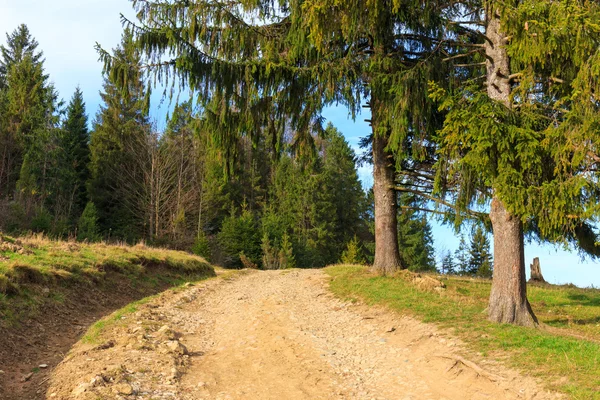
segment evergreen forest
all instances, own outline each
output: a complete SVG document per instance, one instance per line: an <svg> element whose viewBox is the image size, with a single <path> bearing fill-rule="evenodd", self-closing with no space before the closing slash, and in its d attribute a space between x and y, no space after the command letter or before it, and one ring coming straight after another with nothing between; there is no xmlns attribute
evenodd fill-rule
<svg viewBox="0 0 600 400"><path fill-rule="evenodd" d="M391 0L363 1L298 0L172 1L132 0L136 18L122 17L123 33L120 45L113 49L95 45L103 67L102 107L89 116L79 88L63 103L44 69L44 54L25 24L7 35L0 60L0 227L8 233L41 232L56 238L75 238L81 241L140 242L193 252L229 268L316 268L339 262L370 265L373 273L392 276L403 269L493 278L487 316L495 322L537 327L538 321L528 301L525 274L524 245L527 240L556 244L595 259L600 253L596 228L600 199L598 180L600 117L600 4L592 1ZM363 134L360 151L352 148L339 130L323 118L323 111L330 106L344 107L351 119L366 118L371 130ZM456 252L435 251L431 224L432 220L453 227L462 240ZM160 89L172 107L165 121L152 120L151 91ZM363 188L356 169L363 164L372 167L373 187Z"/></svg>

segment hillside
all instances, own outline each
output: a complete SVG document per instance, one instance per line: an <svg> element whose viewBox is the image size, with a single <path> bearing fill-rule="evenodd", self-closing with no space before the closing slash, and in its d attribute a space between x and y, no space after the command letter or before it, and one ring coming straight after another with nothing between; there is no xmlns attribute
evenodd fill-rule
<svg viewBox="0 0 600 400"><path fill-rule="evenodd" d="M542 379L546 387L567 394L573 399L600 399L600 301L600 289L582 289L571 285L563 286L529 284L528 296L542 326L537 329L495 324L488 321L485 313L492 280L452 276L429 275L442 281L446 288L435 291L423 290L415 285L411 274L402 273L391 277L382 277L371 274L367 268L358 266L335 266L325 269L332 279L330 287L333 292L342 298L355 301L359 300L371 305L383 305L393 310L448 329L467 344L467 348L485 358L495 360L519 369L525 374Z"/></svg>
<svg viewBox="0 0 600 400"><path fill-rule="evenodd" d="M185 253L160 249L155 249L140 245L132 247L115 245L51 241L37 236L18 238L2 236L0 243L0 371L0 398L31 398L42 392L52 368L61 361L68 350L81 336L91 324L105 315L128 304L186 282L202 279L215 275L213 268L202 258Z"/></svg>

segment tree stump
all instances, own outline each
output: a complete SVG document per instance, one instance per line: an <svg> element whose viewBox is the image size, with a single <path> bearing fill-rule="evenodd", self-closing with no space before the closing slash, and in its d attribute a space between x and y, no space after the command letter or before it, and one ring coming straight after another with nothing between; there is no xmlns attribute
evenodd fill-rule
<svg viewBox="0 0 600 400"><path fill-rule="evenodd" d="M545 279L543 277L541 270L540 262L538 257L535 257L532 264L530 264L530 268L531 274L529 282L546 283Z"/></svg>

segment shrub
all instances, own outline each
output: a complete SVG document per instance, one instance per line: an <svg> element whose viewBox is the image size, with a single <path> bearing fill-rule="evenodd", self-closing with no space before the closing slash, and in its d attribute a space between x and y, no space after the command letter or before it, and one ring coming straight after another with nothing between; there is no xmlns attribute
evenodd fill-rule
<svg viewBox="0 0 600 400"><path fill-rule="evenodd" d="M201 256L208 260L209 260L211 256L210 243L208 238L204 232L200 231L193 244L191 249L194 254Z"/></svg>
<svg viewBox="0 0 600 400"><path fill-rule="evenodd" d="M296 263L295 258L293 252L293 247L290 241L288 234L284 233L282 240L281 247L279 254L279 269L292 268L296 268Z"/></svg>
<svg viewBox="0 0 600 400"><path fill-rule="evenodd" d="M82 241L86 240L90 242L95 242L100 240L100 236L97 225L98 219L97 211L95 206L93 202L88 202L78 222L78 234L77 236L78 240Z"/></svg>
<svg viewBox="0 0 600 400"><path fill-rule="evenodd" d="M52 215L43 207L41 207L36 209L34 216L31 221L31 230L34 232L45 233L49 233L52 228Z"/></svg>
<svg viewBox="0 0 600 400"><path fill-rule="evenodd" d="M259 263L261 256L260 239L258 235L257 223L252 213L245 208L240 216L236 216L234 212L224 220L220 231L217 236L218 242L224 253L226 266L237 268L243 267L239 256L242 252L254 263Z"/></svg>
<svg viewBox="0 0 600 400"><path fill-rule="evenodd" d="M239 256L240 258L240 260L244 268L251 269L258 269L258 266L247 257L244 252L241 252Z"/></svg>
<svg viewBox="0 0 600 400"><path fill-rule="evenodd" d="M353 239L348 243L346 250L342 253L341 260L341 264L347 264L351 265L356 264L364 264L365 260L359 241L356 234Z"/></svg>
<svg viewBox="0 0 600 400"><path fill-rule="evenodd" d="M279 258L278 249L272 245L268 235L266 232L263 236L261 248L262 250L263 258L262 256L263 269L271 270L272 269L279 269Z"/></svg>

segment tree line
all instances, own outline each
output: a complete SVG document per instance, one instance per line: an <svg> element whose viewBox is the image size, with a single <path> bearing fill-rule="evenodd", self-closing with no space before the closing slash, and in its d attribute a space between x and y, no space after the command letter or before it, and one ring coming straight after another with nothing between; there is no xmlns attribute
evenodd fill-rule
<svg viewBox="0 0 600 400"><path fill-rule="evenodd" d="M538 323L526 297L524 246L526 237L568 245L595 257L598 253L594 222L598 215L597 156L600 74L596 67L600 53L600 4L584 0L526 0L499 2L491 0L359 1L333 4L326 0L295 1L240 0L224 3L205 1L133 1L138 20L122 22L134 31L135 43L145 58L145 77L192 89L200 103L210 108L223 127L216 137L225 150L248 128L268 127L264 117L289 120L299 150L308 151L311 134L325 105L344 104L353 118L366 106L372 131L364 144L371 149L374 179L374 270L384 275L409 266L402 258L398 229L399 210L425 211L458 228L467 220L475 220L494 233L494 273L488 313L492 321L532 326ZM108 71L123 87L130 67L99 47ZM415 202L403 204L398 193L415 195Z"/></svg>
<svg viewBox="0 0 600 400"><path fill-rule="evenodd" d="M0 140L2 144L0 180L0 228L9 233L42 232L52 237L94 241L102 240L134 243L142 239L153 244L195 252L228 267L282 268L293 267L319 267L342 261L346 263L369 263L373 261L374 234L373 195L361 187L357 172L358 157L334 125L315 121L308 132L298 132L292 117L278 118L276 104L266 102L255 105L257 119L254 125L232 138L228 133L232 122L244 118L232 110L226 121L220 118L215 104L197 105L188 100L177 103L167 118L165 130L159 131L150 117L149 86L140 72L142 57L130 30L125 30L120 44L113 52L113 57L128 68L126 85L118 85L122 77L106 73L101 94L102 104L90 124L82 91L78 87L67 105L62 102L44 70L44 55L25 24L9 34L0 59ZM398 238L403 260L415 270L435 270L433 239L429 223L424 214L414 210L401 213L398 218ZM415 202L414 196L398 195L401 203Z"/></svg>

